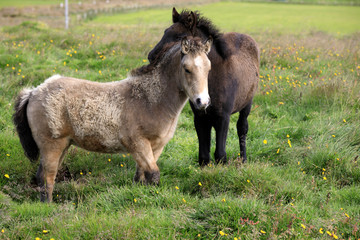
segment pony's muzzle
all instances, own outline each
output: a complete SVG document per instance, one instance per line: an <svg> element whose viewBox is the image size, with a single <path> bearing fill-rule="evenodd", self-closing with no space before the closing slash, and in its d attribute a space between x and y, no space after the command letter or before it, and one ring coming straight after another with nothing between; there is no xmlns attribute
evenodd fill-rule
<svg viewBox="0 0 360 240"><path fill-rule="evenodd" d="M195 107L199 110L203 110L207 108L210 104L211 101L209 96L208 95L206 96L198 96L197 99L196 97L194 102L193 102Z"/></svg>

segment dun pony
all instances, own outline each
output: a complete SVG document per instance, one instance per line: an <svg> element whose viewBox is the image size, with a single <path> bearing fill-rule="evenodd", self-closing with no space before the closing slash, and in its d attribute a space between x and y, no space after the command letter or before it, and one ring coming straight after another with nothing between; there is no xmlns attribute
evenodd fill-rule
<svg viewBox="0 0 360 240"><path fill-rule="evenodd" d="M132 71L128 78L121 81L106 83L95 82L56 75L48 79L36 88L23 90L19 95L16 101L13 120L26 156L32 160L36 160L40 154L40 163L37 174L37 181L40 187L40 200L51 202L56 175L59 167L69 146L73 144L90 151L108 153L129 152L137 163L134 181L146 184L159 184L160 174L157 161L164 147L173 136L180 113L188 99L199 109L205 109L210 101L208 93L208 75L211 64L207 56L211 46L211 40L203 41L198 38L186 37L179 42L167 45L162 51L163 55L150 64Z"/></svg>

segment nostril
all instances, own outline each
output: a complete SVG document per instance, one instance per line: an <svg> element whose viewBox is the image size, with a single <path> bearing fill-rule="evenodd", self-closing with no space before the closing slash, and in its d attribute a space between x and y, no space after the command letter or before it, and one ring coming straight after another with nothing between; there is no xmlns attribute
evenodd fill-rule
<svg viewBox="0 0 360 240"><path fill-rule="evenodd" d="M196 104L199 105L201 105L201 99L199 98L196 99Z"/></svg>

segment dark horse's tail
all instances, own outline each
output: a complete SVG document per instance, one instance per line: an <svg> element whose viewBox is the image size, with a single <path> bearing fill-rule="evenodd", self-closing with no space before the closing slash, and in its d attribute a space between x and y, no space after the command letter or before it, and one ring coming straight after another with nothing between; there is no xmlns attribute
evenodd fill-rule
<svg viewBox="0 0 360 240"><path fill-rule="evenodd" d="M39 156L39 149L34 139L28 122L27 113L27 108L29 101L31 90L25 88L18 96L15 102L15 112L13 115L13 120L25 154L31 161L36 161Z"/></svg>

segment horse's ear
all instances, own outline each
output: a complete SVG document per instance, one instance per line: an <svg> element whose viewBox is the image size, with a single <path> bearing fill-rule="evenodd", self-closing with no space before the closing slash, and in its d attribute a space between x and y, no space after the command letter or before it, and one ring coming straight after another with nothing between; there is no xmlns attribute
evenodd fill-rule
<svg viewBox="0 0 360 240"><path fill-rule="evenodd" d="M175 7L173 7L172 16L173 23L175 23L179 21L180 17L180 15L177 11Z"/></svg>
<svg viewBox="0 0 360 240"><path fill-rule="evenodd" d="M196 14L192 11L191 12L189 15L188 19L190 31L192 32L193 35L194 33L194 31L196 27L197 23L197 18Z"/></svg>
<svg viewBox="0 0 360 240"><path fill-rule="evenodd" d="M207 40L204 45L205 45L205 53L208 54L210 52L213 41L212 37L208 37L210 38L208 39Z"/></svg>
<svg viewBox="0 0 360 240"><path fill-rule="evenodd" d="M181 40L181 50L183 54L188 54L190 50L190 44L189 40L185 37Z"/></svg>

